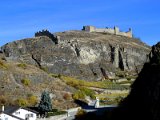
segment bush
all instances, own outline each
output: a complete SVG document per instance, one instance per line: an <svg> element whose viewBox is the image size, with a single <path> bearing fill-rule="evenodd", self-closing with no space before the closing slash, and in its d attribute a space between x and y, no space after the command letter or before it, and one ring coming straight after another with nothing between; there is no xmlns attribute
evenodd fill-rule
<svg viewBox="0 0 160 120"><path fill-rule="evenodd" d="M131 79L136 79L138 77L136 76L128 76L126 77L129 82Z"/></svg>
<svg viewBox="0 0 160 120"><path fill-rule="evenodd" d="M0 103L1 105L5 105L7 102L7 101L6 97L2 95L1 97L0 95Z"/></svg>
<svg viewBox="0 0 160 120"><path fill-rule="evenodd" d="M83 99L86 97L84 96L89 96L93 99L95 99L95 92L93 90L83 87L79 87L77 92L74 93L72 97L74 98L72 99Z"/></svg>
<svg viewBox="0 0 160 120"><path fill-rule="evenodd" d="M28 104L31 106L35 106L38 102L37 97L33 95L32 95L28 97Z"/></svg>
<svg viewBox="0 0 160 120"><path fill-rule="evenodd" d="M8 67L1 59L0 61L0 68L5 69L9 68Z"/></svg>
<svg viewBox="0 0 160 120"><path fill-rule="evenodd" d="M79 90L78 91L74 93L72 97L74 98L72 99L84 99L85 97L85 96L84 92L83 92Z"/></svg>
<svg viewBox="0 0 160 120"><path fill-rule="evenodd" d="M48 73L48 68L46 67L40 67L41 71L42 69L43 71Z"/></svg>
<svg viewBox="0 0 160 120"><path fill-rule="evenodd" d="M18 99L14 102L20 106L24 107L28 105L28 101L26 99L20 98Z"/></svg>
<svg viewBox="0 0 160 120"><path fill-rule="evenodd" d="M76 116L76 118L80 118L88 113L85 112L87 111L85 111L82 109L78 109Z"/></svg>
<svg viewBox="0 0 160 120"><path fill-rule="evenodd" d="M47 117L58 115L65 114L68 112L64 111L58 111L57 109L53 109L51 112L47 112Z"/></svg>
<svg viewBox="0 0 160 120"><path fill-rule="evenodd" d="M87 96L89 96L93 99L97 98L95 96L95 92L93 90L83 87L81 87L80 90Z"/></svg>
<svg viewBox="0 0 160 120"><path fill-rule="evenodd" d="M5 57L0 58L5 61L7 61Z"/></svg>
<svg viewBox="0 0 160 120"><path fill-rule="evenodd" d="M67 100L71 100L71 96L72 97L69 93L65 93L63 96L64 99Z"/></svg>
<svg viewBox="0 0 160 120"><path fill-rule="evenodd" d="M120 97L115 98L115 100L118 104L119 103L124 99L122 96L118 96Z"/></svg>
<svg viewBox="0 0 160 120"><path fill-rule="evenodd" d="M126 72L124 71L120 71L120 70L116 72L116 76L120 77L121 78L127 77L126 76Z"/></svg>
<svg viewBox="0 0 160 120"><path fill-rule="evenodd" d="M52 74L48 74L55 78L57 78L61 79L61 74L56 74L50 73Z"/></svg>
<svg viewBox="0 0 160 120"><path fill-rule="evenodd" d="M64 111L60 111L57 109L52 109L52 111L48 112L47 113L47 117L58 115L65 114L68 112Z"/></svg>
<svg viewBox="0 0 160 120"><path fill-rule="evenodd" d="M25 69L27 68L27 65L25 63L21 63L17 65L19 67Z"/></svg>
<svg viewBox="0 0 160 120"><path fill-rule="evenodd" d="M30 80L28 79L22 79L21 82L23 85L28 86L30 85Z"/></svg>
<svg viewBox="0 0 160 120"><path fill-rule="evenodd" d="M13 99L12 99L7 95L0 95L0 105L11 106L9 105L14 105L14 103Z"/></svg>

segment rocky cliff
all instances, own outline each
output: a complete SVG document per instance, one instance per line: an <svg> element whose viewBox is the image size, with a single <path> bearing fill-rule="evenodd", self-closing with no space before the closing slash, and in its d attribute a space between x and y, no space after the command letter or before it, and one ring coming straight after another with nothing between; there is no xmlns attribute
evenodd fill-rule
<svg viewBox="0 0 160 120"><path fill-rule="evenodd" d="M110 75L114 74L117 69L124 70L133 71L137 70L139 66L142 66L147 59L147 56L150 50L150 47L138 40L134 38L130 38L122 36L118 36L105 33L91 33L83 31L68 31L64 32L59 32L54 34L54 38L48 37L44 35L12 42L5 45L1 47L2 52L4 53L5 57L8 61L17 61L35 65L43 69L44 69L50 73L67 75L71 76L75 76L81 79L92 80L99 80Z"/></svg>
<svg viewBox="0 0 160 120"><path fill-rule="evenodd" d="M132 85L130 94L122 101L120 105L112 114L113 114L112 119L115 120L119 119L128 120L144 119L147 120L159 120L160 118L160 43L157 43L157 44L153 46L151 51L149 55L149 61L145 63L143 68L138 77Z"/></svg>

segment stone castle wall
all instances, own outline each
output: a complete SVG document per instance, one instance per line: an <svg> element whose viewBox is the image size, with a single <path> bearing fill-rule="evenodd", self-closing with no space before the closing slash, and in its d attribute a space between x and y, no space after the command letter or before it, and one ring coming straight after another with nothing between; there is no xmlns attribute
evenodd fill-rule
<svg viewBox="0 0 160 120"><path fill-rule="evenodd" d="M95 28L95 32L105 32L109 33L114 34L115 30L114 32L114 29L104 29L106 28L102 29L103 28L99 29L101 28L97 29L99 28Z"/></svg>
<svg viewBox="0 0 160 120"><path fill-rule="evenodd" d="M124 36L132 38L132 31L130 28L129 31L125 32L121 32L118 27L114 27L113 29L111 28L97 28L93 26L84 26L83 29L84 31L93 32L101 32L113 34L118 35Z"/></svg>
<svg viewBox="0 0 160 120"><path fill-rule="evenodd" d="M51 33L47 30L43 30L35 33L35 37L44 36L46 36L52 39L53 38L53 34Z"/></svg>
<svg viewBox="0 0 160 120"><path fill-rule="evenodd" d="M54 43L55 41L55 44L58 44L58 40L60 39L59 36L57 36L55 37L52 33L47 30L43 30L35 33L35 37L46 36L50 38L50 40L51 38Z"/></svg>

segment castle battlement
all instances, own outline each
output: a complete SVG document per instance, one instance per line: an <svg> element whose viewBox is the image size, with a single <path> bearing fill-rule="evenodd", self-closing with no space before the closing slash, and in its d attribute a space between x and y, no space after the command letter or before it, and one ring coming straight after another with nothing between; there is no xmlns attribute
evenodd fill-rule
<svg viewBox="0 0 160 120"><path fill-rule="evenodd" d="M43 30L35 33L35 37L43 36L47 36L52 39L53 38L53 34L47 30Z"/></svg>
<svg viewBox="0 0 160 120"><path fill-rule="evenodd" d="M51 39L52 39L53 42L54 40L55 44L58 44L58 41L59 37L57 36L55 37L52 33L47 30L43 30L35 33L35 37L47 36L48 37Z"/></svg>
<svg viewBox="0 0 160 120"><path fill-rule="evenodd" d="M93 26L83 26L83 30L89 32L100 32L113 34L118 35L124 36L132 38L133 37L132 33L132 29L130 27L129 30L126 32L121 32L119 28L115 26L114 28L97 28Z"/></svg>

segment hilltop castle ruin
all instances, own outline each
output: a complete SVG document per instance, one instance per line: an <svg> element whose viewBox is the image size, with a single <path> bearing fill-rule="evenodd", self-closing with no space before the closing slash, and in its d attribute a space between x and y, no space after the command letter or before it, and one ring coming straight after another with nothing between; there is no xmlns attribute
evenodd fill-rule
<svg viewBox="0 0 160 120"><path fill-rule="evenodd" d="M132 29L130 28L129 27L129 31L125 32L121 32L119 28L118 27L110 28L97 28L93 26L83 26L83 29L81 30L88 32L94 32L107 33L117 35L125 36L131 38L133 37L132 33ZM47 30L41 30L43 31L39 31L35 33L35 37L46 36L53 40L54 43L55 41L55 44L58 44L58 42L61 42L60 37L61 36L57 36Z"/></svg>
<svg viewBox="0 0 160 120"><path fill-rule="evenodd" d="M133 37L132 33L132 29L130 28L129 27L129 31L125 32L121 32L119 28L118 27L110 28L97 28L93 26L83 26L83 29L82 30L90 32L97 32L108 33L118 35L124 36L132 38Z"/></svg>

